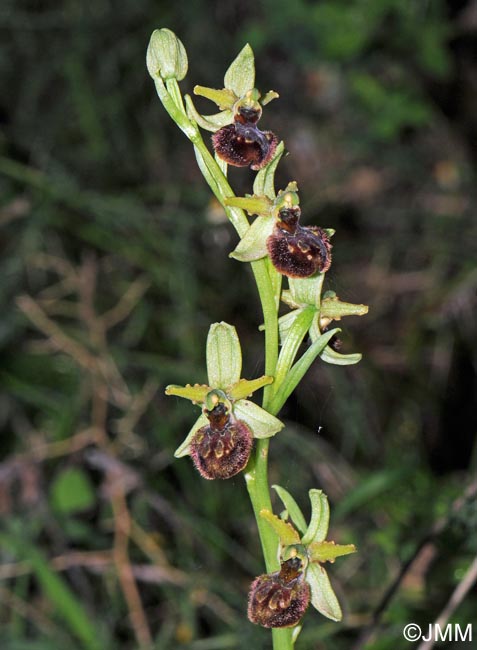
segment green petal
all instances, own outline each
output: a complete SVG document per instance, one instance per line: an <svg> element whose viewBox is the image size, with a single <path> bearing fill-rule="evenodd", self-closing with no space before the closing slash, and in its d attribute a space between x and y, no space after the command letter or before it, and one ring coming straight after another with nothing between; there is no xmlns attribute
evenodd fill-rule
<svg viewBox="0 0 477 650"><path fill-rule="evenodd" d="M229 256L243 262L250 262L265 257L268 253L266 242L268 237L273 231L275 220L271 217L267 217L259 216L253 223L246 232L236 248Z"/></svg>
<svg viewBox="0 0 477 650"><path fill-rule="evenodd" d="M368 306L363 304L354 304L340 301L337 297L333 298L325 298L321 301L320 316L323 318L330 318L334 320L339 320L344 316L354 315L359 316L367 314L369 310Z"/></svg>
<svg viewBox="0 0 477 650"><path fill-rule="evenodd" d="M207 342L206 353L209 384L214 388L224 389L238 382L240 378L242 362L240 342L235 327L223 322L219 323L215 323L210 326Z"/></svg>
<svg viewBox="0 0 477 650"><path fill-rule="evenodd" d="M202 96L216 103L221 110L232 109L233 106L237 99L233 92L227 89L214 89L197 85L194 88L194 94L197 95Z"/></svg>
<svg viewBox="0 0 477 650"><path fill-rule="evenodd" d="M302 539L302 544L307 545L313 542L322 542L326 537L328 531L330 514L328 499L322 490L314 489L310 489L309 494L311 505L311 516L310 523L306 532Z"/></svg>
<svg viewBox="0 0 477 650"><path fill-rule="evenodd" d="M283 504L288 512L290 518L297 528L300 533L304 534L307 528L305 519L303 514L297 503L290 493L285 489L278 485L272 485L272 487L277 493Z"/></svg>
<svg viewBox="0 0 477 650"><path fill-rule="evenodd" d="M358 550L356 548L353 544L343 545L336 544L332 541L324 541L322 542L312 542L307 548L310 560L313 562L318 562L322 563L327 561L332 562L338 557L354 553Z"/></svg>
<svg viewBox="0 0 477 650"><path fill-rule="evenodd" d="M338 621L342 620L342 611L332 587L325 569L318 564L314 563L310 563L306 571L306 580L310 586L311 592L311 603L319 612L331 620Z"/></svg>
<svg viewBox="0 0 477 650"><path fill-rule="evenodd" d="M269 103L273 100L277 98L279 98L279 94L276 91L270 90L265 95L261 100L260 103L264 106Z"/></svg>
<svg viewBox="0 0 477 650"><path fill-rule="evenodd" d="M192 427L182 444L178 447L174 453L174 457L179 458L189 454L190 452L189 446L191 441L198 430L202 427L208 424L209 420L204 414L201 414Z"/></svg>
<svg viewBox="0 0 477 650"><path fill-rule="evenodd" d="M251 429L255 438L267 438L273 436L285 426L280 420L263 409L256 404L250 401L242 399L233 405L233 411L236 418L245 422Z"/></svg>
<svg viewBox="0 0 477 650"><path fill-rule="evenodd" d="M280 544L284 547L300 543L299 533L294 529L292 525L284 521L268 510L264 509L260 511L260 517L266 521L278 536L280 540Z"/></svg>
<svg viewBox="0 0 477 650"><path fill-rule="evenodd" d="M272 376L265 376L252 380L240 379L237 383L232 386L227 388L227 396L233 401L241 400L252 395L253 393L266 385L273 383L274 379Z"/></svg>
<svg viewBox="0 0 477 650"><path fill-rule="evenodd" d="M254 182L253 189L254 194L259 195L265 195L271 199L275 198L276 194L274 186L274 178L277 166L284 152L284 143L282 140L278 145L273 159L262 169L257 174Z"/></svg>
<svg viewBox="0 0 477 650"><path fill-rule="evenodd" d="M211 390L210 386L197 384L193 385L185 385L187 386L169 385L166 387L165 394L169 396L176 396L184 398L196 403L203 403L207 395Z"/></svg>
<svg viewBox="0 0 477 650"><path fill-rule="evenodd" d="M254 54L249 44L246 44L231 64L225 74L224 79L224 84L225 88L233 91L239 99L248 91L254 88L255 82L255 73Z"/></svg>
<svg viewBox="0 0 477 650"><path fill-rule="evenodd" d="M266 196L262 196L252 195L254 196L238 197L230 197L225 200L225 205L238 207L246 211L250 215L270 216L271 212L272 202Z"/></svg>

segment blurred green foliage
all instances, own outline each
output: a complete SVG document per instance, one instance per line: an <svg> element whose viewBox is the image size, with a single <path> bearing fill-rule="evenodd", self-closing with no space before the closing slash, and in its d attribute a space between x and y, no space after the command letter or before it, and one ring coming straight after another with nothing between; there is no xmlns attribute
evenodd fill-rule
<svg viewBox="0 0 477 650"><path fill-rule="evenodd" d="M129 559L147 627L157 649L269 648L269 633L245 622L246 594L251 579L262 571L257 537L241 476L218 485L201 480L187 459L174 461L172 454L198 412L162 394L165 384L205 380L205 339L210 322L225 320L237 326L244 352L244 376L257 376L263 365L259 307L246 267L227 258L237 241L199 176L191 149L163 112L145 68L145 50L152 29L165 26L176 31L188 49L191 70L181 86L190 93L195 83L217 87L229 62L248 40L256 52L259 87L278 90L281 98L264 112L263 124L285 138L290 153L281 171L283 187L291 178L299 181L305 222L335 228L334 261L326 282L342 299L371 305L369 316L346 323L342 349L363 351L363 363L347 369L316 364L282 413L288 428L272 443L270 481L282 484L306 507L309 487L320 487L331 497L333 537L358 545L359 553L329 570L347 616L342 626L309 614L296 649L358 647L386 591L408 559L428 540L388 604L366 647L384 650L402 642L402 627L411 620L426 625L436 619L475 555L476 507L461 496L476 471L477 392L475 222L476 113L475 108L476 38L467 14L471 2L373 0L197 2L182 5L148 0L84 3L5 0L0 13L0 96L1 348L0 581L0 646L6 650L72 648L136 648L145 628L126 578ZM452 620L466 625L476 607L475 590L457 609ZM230 178L239 195L250 190L253 173L231 169ZM121 526L130 533L126 551Z"/></svg>

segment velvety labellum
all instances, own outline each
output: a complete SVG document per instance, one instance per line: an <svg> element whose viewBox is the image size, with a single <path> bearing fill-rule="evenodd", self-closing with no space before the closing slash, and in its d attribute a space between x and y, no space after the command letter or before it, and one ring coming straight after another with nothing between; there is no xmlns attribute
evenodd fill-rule
<svg viewBox="0 0 477 650"><path fill-rule="evenodd" d="M295 557L282 563L280 571L274 573L262 575L256 578L250 587L248 609L248 617L250 621L268 628L276 628L291 627L297 624L304 614L310 602L310 589L304 578L301 568L302 564L299 558Z"/></svg>
<svg viewBox="0 0 477 650"><path fill-rule="evenodd" d="M325 231L317 226L304 227L298 224L290 231L287 223L283 228L281 222L277 222L273 233L267 238L267 249L273 265L280 273L289 277L302 278L308 277L317 272L325 272L329 269L331 262L331 245Z"/></svg>
<svg viewBox="0 0 477 650"><path fill-rule="evenodd" d="M209 420L209 424L199 429L194 436L190 444L190 454L194 464L201 475L207 479L227 479L240 472L246 465L249 459L253 442L253 436L248 426L242 420L237 420L229 414L224 404L220 403L208 413L206 410L206 415Z"/></svg>
<svg viewBox="0 0 477 650"><path fill-rule="evenodd" d="M223 127L212 136L213 147L218 156L228 164L240 167L250 166L252 170L258 170L265 166L273 157L278 144L278 139L275 134L270 131L262 131L254 124L237 122Z"/></svg>

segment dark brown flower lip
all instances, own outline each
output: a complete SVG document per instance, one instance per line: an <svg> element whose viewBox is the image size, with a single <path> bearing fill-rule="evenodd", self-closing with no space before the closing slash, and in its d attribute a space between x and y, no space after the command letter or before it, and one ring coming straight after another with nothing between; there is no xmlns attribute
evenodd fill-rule
<svg viewBox="0 0 477 650"><path fill-rule="evenodd" d="M230 478L244 469L248 462L253 444L253 434L246 423L233 417L227 410L224 404L220 403L210 411L205 411L210 423L199 429L192 440L190 446L190 454L195 467L203 477L210 480Z"/></svg>
<svg viewBox="0 0 477 650"><path fill-rule="evenodd" d="M327 233L322 229L316 226L302 226L298 224L292 234L283 229L281 222L277 222L274 232L267 239L267 249L273 265L280 273L289 277L308 277L318 272L326 272L331 264L331 246Z"/></svg>
<svg viewBox="0 0 477 650"><path fill-rule="evenodd" d="M218 156L228 164L240 167L250 166L252 170L258 170L265 166L272 158L278 144L278 137L272 131L261 131L256 125L249 123L243 124L237 121L232 124L223 127L213 134L212 141L214 149Z"/></svg>
<svg viewBox="0 0 477 650"><path fill-rule="evenodd" d="M301 570L301 562L297 557L282 563L280 571L274 573L261 575L254 580L249 590L248 617L251 622L269 628L292 627L300 621L308 606L311 598L310 589Z"/></svg>

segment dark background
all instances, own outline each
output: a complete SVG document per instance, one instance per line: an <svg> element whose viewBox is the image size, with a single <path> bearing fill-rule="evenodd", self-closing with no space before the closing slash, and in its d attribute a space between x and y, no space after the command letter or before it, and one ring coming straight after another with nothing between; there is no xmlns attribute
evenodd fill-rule
<svg viewBox="0 0 477 650"><path fill-rule="evenodd" d="M174 460L173 453L199 412L188 403L163 396L165 384L205 381L205 340L210 322L224 320L237 326L244 352L244 376L252 378L264 371L260 306L248 267L227 258L237 239L197 169L191 146L163 111L145 67L145 52L152 29L165 26L177 32L189 52L189 74L180 87L187 93L197 84L221 88L224 71L247 40L255 51L258 88L278 90L281 98L266 108L261 123L284 139L289 153L276 175L279 188L298 180L305 223L335 228L333 263L325 284L346 301L370 304L369 316L343 320L343 352L363 352L359 366L343 368L316 362L280 415L288 426L271 444L270 479L288 488L306 510L308 488L321 487L332 501L331 538L358 546L360 552L329 567L346 616L342 624L331 623L313 611L308 614L296 650L323 648L383 649L410 646L401 636L406 622L433 623L466 573L477 549L475 493L477 407L477 241L475 181L477 158L477 4L474 0L446 1L359 0L166 3L149 0L28 2L5 0L0 11L0 143L1 299L0 578L0 646L7 649L136 648L153 638L157 649L270 648L270 633L245 621L246 595L251 578L264 571L256 531L242 477L215 484L201 480L188 459ZM476 609L475 588L455 609L449 621L467 625ZM254 173L233 169L229 177L238 194L250 191ZM210 102L197 100L199 111L215 112Z"/></svg>

